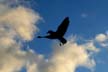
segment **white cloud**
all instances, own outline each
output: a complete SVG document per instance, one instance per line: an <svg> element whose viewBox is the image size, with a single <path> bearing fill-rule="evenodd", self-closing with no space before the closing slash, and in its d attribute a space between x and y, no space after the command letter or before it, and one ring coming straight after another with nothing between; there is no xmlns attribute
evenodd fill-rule
<svg viewBox="0 0 108 72"><path fill-rule="evenodd" d="M38 68L35 62L34 64L30 65L27 66L27 72L38 72L38 69L36 68Z"/></svg>
<svg viewBox="0 0 108 72"><path fill-rule="evenodd" d="M85 50L87 50L83 45L79 45L75 42L67 41L69 42L65 45L60 47L58 45L55 49L52 56L50 58L49 57L47 62L43 57L43 55L41 55L34 53L34 51L29 49L28 51L23 51L21 50L21 46L22 46L20 42L23 41L29 41L33 39L33 37L34 33L38 30L36 26L35 27L35 23L37 23L40 18L39 14L34 12L30 9L20 6L14 8L8 7L4 5L0 5L3 7L0 7L2 9L0 12L0 41L1 39L0 48L0 72L12 72L19 71L23 68L22 67L26 66L28 72L63 72L69 72L67 71L75 72L76 68L79 66L86 66L91 68L91 67L95 66L95 61L92 59L90 59L90 54ZM95 49L95 45L93 49L92 51L96 50ZM73 40L73 38L69 39L72 40ZM90 46L93 47L93 45ZM17 41L18 40L20 41Z"/></svg>
<svg viewBox="0 0 108 72"><path fill-rule="evenodd" d="M96 41L102 46L106 48L107 46L108 48L108 35L103 33L96 35L95 40Z"/></svg>
<svg viewBox="0 0 108 72"><path fill-rule="evenodd" d="M6 4L5 2L12 2L8 0L5 0L0 3L0 42L1 40L0 47L0 72L13 72L20 71L20 68L21 70L23 66L27 65L28 62L31 63L35 61L35 60L41 58L37 56L39 55L36 55L33 51L29 49L28 51L22 51L21 48L22 47L21 42L26 40L27 41L32 40L34 35L34 31L35 32L38 30L36 26L35 26L40 18L39 14L30 9L24 7L19 5L20 6L15 7L11 7ZM33 67L33 65L31 69L35 69Z"/></svg>
<svg viewBox="0 0 108 72"><path fill-rule="evenodd" d="M98 34L95 39L99 42L103 42L107 39L108 39L106 35L104 34Z"/></svg>
<svg viewBox="0 0 108 72"><path fill-rule="evenodd" d="M15 36L18 36L25 40L31 40L32 38L32 36L35 30L38 31L35 29L37 29L34 25L36 20L36 23L40 18L38 14L34 15L36 14L30 10L26 8L21 7L17 7L19 8L13 9L7 13L1 16L0 21L3 23L1 24L5 24L2 26L5 26L9 28L12 27L11 30L12 31L14 32L11 32L17 35Z"/></svg>
<svg viewBox="0 0 108 72"><path fill-rule="evenodd" d="M88 50L92 51L93 52L97 52L101 51L97 48L96 47L92 39L91 41L89 41L86 43L82 45L82 46Z"/></svg>
<svg viewBox="0 0 108 72"><path fill-rule="evenodd" d="M94 69L92 68L95 67L96 64L94 59L92 57L91 51L92 53L96 53L98 51L95 46L88 44L84 44L86 43L79 45L75 42L77 41L73 41L75 40L72 38L70 39L69 39L68 43L63 46L55 45L54 46L54 50L50 58L48 58L47 62L44 58L43 60L41 59L43 61L38 62L37 67L36 65L37 69L37 72L75 72L75 71L79 66L83 66L90 69ZM88 48L90 45L90 49ZM90 53L88 52L89 50L90 52Z"/></svg>
<svg viewBox="0 0 108 72"><path fill-rule="evenodd" d="M65 45L60 47L57 47L54 52L51 58L52 59L49 59L50 66L49 64L48 69L46 72L75 72L76 68L80 66L84 66L90 68L94 66L95 66L95 62L92 58L91 60L90 57L89 53L87 53L86 48L85 48L81 45L77 45L77 43L73 42L67 42L69 43Z"/></svg>
<svg viewBox="0 0 108 72"><path fill-rule="evenodd" d="M37 24L38 20L41 19L41 18L38 13L37 13L32 10L19 5L19 6L12 8L14 7L10 7L7 5L2 3L1 5L0 3L0 42L1 40L0 47L0 72L15 72L19 71L25 66L27 70L27 72L70 72L75 72L76 68L80 66L83 66L88 68L92 68L96 65L95 60L90 56L92 56L91 52L94 53L95 53L99 52L99 48L98 50L95 44L94 45L94 40L101 42L105 41L108 38L102 34L97 35L95 39L91 41L89 41L80 45L78 44L77 43L73 38L69 38L68 43L63 46L61 46L55 45L54 50L51 56L47 59L48 60L44 59L44 55L40 55L34 52L33 50L29 49L26 51L21 50L22 45L21 42L24 41L29 41L33 39L34 34L38 29L35 24ZM11 0L14 1L19 1L17 0ZM4 0L8 2L10 1ZM87 51L89 50L90 52Z"/></svg>

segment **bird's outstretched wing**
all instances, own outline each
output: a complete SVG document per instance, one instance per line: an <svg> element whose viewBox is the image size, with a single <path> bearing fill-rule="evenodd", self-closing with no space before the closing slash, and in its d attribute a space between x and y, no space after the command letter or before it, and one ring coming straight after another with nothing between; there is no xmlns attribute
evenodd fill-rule
<svg viewBox="0 0 108 72"><path fill-rule="evenodd" d="M66 17L62 22L58 28L56 32L57 33L61 36L63 36L67 30L69 23L69 17Z"/></svg>

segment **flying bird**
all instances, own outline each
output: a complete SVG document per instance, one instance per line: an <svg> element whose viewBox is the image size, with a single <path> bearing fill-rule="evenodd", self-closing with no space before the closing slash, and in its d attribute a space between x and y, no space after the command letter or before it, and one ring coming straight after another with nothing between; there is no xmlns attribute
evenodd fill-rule
<svg viewBox="0 0 108 72"><path fill-rule="evenodd" d="M69 25L69 17L66 17L62 22L56 31L48 30L50 31L48 31L46 36L39 36L36 38L43 38L54 39L58 39L60 42L60 46L65 44L66 42L67 44L67 40L63 37L66 32Z"/></svg>

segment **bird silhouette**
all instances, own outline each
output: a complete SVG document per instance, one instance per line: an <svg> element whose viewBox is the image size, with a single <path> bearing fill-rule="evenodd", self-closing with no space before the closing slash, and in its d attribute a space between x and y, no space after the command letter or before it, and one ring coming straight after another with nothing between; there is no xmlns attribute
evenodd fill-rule
<svg viewBox="0 0 108 72"><path fill-rule="evenodd" d="M46 36L39 36L36 38L43 38L54 39L58 39L60 42L60 46L65 44L66 42L67 44L67 40L63 37L66 32L69 25L69 17L66 17L62 22L58 28L55 32L51 30L48 31Z"/></svg>

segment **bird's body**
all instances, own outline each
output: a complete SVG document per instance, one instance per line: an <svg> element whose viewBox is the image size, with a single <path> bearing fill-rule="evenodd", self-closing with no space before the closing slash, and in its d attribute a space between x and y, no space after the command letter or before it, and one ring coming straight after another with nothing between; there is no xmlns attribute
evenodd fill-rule
<svg viewBox="0 0 108 72"><path fill-rule="evenodd" d="M70 18L66 17L58 28L57 31L53 32L55 31L50 30L46 33L49 35L43 36L38 36L38 38L43 38L54 39L58 39L61 43L60 42L60 46L62 42L62 44L65 44L67 42L65 38L63 37L68 27L69 23L69 19Z"/></svg>

